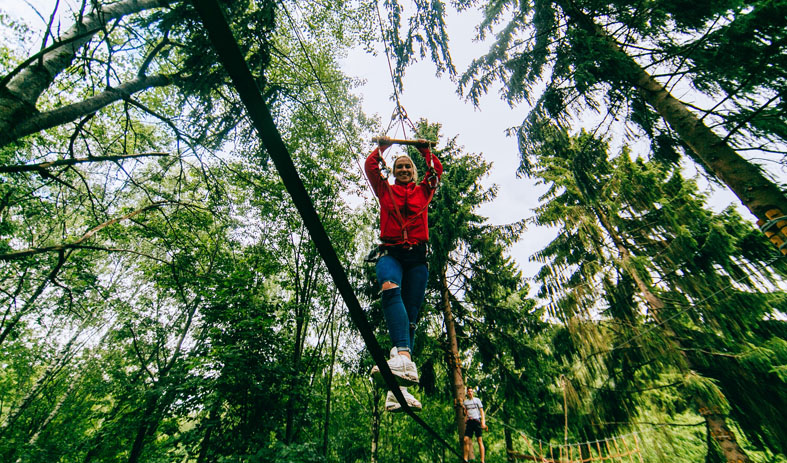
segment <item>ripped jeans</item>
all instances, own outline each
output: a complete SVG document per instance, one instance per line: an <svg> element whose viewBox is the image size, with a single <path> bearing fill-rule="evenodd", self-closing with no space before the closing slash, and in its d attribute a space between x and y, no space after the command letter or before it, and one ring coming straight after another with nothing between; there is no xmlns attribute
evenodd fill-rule
<svg viewBox="0 0 787 463"><path fill-rule="evenodd" d="M421 304L423 303L428 276L428 270L427 265L422 263L408 264L403 264L397 259L389 255L384 255L377 260L376 269L377 280L381 288L384 282L388 281L396 284L399 287L382 291L382 306L392 344L399 348L413 350L414 342L415 327Z"/></svg>

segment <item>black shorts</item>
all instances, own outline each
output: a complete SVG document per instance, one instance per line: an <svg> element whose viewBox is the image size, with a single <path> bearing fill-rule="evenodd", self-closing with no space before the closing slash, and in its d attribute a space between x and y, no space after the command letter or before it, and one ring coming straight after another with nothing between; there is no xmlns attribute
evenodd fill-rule
<svg viewBox="0 0 787 463"><path fill-rule="evenodd" d="M466 421L466 426L464 435L467 437L472 437L475 433L475 437L481 437L482 433L481 422L478 420L471 419L471 420Z"/></svg>

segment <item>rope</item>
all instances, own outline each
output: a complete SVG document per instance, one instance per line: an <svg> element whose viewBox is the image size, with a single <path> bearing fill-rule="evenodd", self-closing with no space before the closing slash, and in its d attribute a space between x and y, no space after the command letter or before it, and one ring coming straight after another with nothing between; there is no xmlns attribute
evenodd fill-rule
<svg viewBox="0 0 787 463"><path fill-rule="evenodd" d="M395 80L391 61L388 49L388 45L385 39L382 17L380 11L378 2L375 0L375 6L378 19L378 23L380 27L381 39L383 43L385 55L386 57L392 84L395 99L397 106L391 119L394 120L395 115L402 107L400 100L398 91ZM402 119L402 126L403 134L405 133L404 122Z"/></svg>
<svg viewBox="0 0 787 463"><path fill-rule="evenodd" d="M375 6L378 19L378 23L380 27L380 31L388 66L395 100L397 106L391 117L391 123L386 131L386 133L390 130L394 120L398 117L401 123L402 127L403 138L406 138L406 131L404 123L406 121L415 134L416 128L408 116L403 106L400 101L400 97L396 83L390 56L388 44L385 38L382 16L381 15L378 2L375 0Z"/></svg>
<svg viewBox="0 0 787 463"><path fill-rule="evenodd" d="M530 436L523 431L507 424L501 420L491 415L487 415L487 420L491 420L512 431L518 434L527 441L536 443L540 446L553 447L577 447L591 445L602 444L608 442L614 442L615 439L623 439L630 437L640 436L653 431L656 429L675 425L667 423L663 424L653 424L643 430L635 431L625 434L620 434L602 439L590 440L582 442L567 442L562 446L554 444L548 441L544 441Z"/></svg>
<svg viewBox="0 0 787 463"><path fill-rule="evenodd" d="M208 33L209 38L229 75L257 131L298 211L312 239L349 311L350 316L358 329L373 359L378 366L387 385L401 405L402 409L444 446L461 458L459 452L450 445L411 409L404 398L392 373L387 364L386 356L376 339L338 257L313 205L312 201L301 180L267 106L259 90L225 18L224 13L217 0L195 0L194 4Z"/></svg>

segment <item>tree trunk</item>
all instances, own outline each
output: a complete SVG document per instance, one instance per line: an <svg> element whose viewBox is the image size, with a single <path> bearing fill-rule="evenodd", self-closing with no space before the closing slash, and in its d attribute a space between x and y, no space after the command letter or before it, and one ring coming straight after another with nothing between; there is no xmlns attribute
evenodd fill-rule
<svg viewBox="0 0 787 463"><path fill-rule="evenodd" d="M148 391L148 395L133 444L129 454L128 463L137 463L142 455L143 450L149 437L154 435L164 412L174 401L177 390L178 378L173 378L171 373L178 361L186 337L191 328L194 316L200 303L201 298L197 297L188 309L180 336L173 350L172 356L160 371L159 378L152 389ZM153 393L153 389L164 389L163 397L160 393Z"/></svg>
<svg viewBox="0 0 787 463"><path fill-rule="evenodd" d="M334 373L334 365L338 343L337 337L335 331L335 324L331 317L330 321L331 325L330 331L331 335L331 353L329 371L326 388L325 415L323 429L323 455L327 459L329 443L329 433L331 413L332 381Z"/></svg>
<svg viewBox="0 0 787 463"><path fill-rule="evenodd" d="M759 167L743 158L709 128L681 102L673 97L665 88L642 69L638 68L640 72L635 81L640 93L648 103L656 109L659 113L681 137L708 169L730 189L762 224L773 218L783 216L783 211L787 211L787 200L780 188L767 178ZM781 252L787 256L787 248L782 248ZM786 233L787 227L782 227ZM784 235L781 240L787 239Z"/></svg>
<svg viewBox="0 0 787 463"><path fill-rule="evenodd" d="M593 209L601 224L615 244L618 250L623 270L630 275L651 309L651 314L657 324L680 355L677 366L681 371L686 372L693 369L691 361L686 354L679 338L666 321L661 319L661 311L667 306L657 295L653 293L634 266L630 265L631 256L624 242L614 229L603 211L594 204ZM692 399L699 413L704 419L712 436L721 449L725 459L729 463L749 463L750 459L737 442L736 438L727 425L725 417L717 411L712 411L702 398L695 395Z"/></svg>
<svg viewBox="0 0 787 463"><path fill-rule="evenodd" d="M88 449L82 463L91 463L101 454L104 443L108 433L106 427L106 423L112 423L121 412L126 410L126 403L122 401L116 401L109 412L99 417L102 424L87 440L87 442L81 446ZM143 374L143 370L139 369L129 380L129 384L136 384L140 379ZM108 437L113 440L114 436L111 435Z"/></svg>
<svg viewBox="0 0 787 463"><path fill-rule="evenodd" d="M679 135L682 141L689 146L701 163L730 189L758 220L760 226L772 219L784 216L787 209L787 198L780 188L765 176L760 168L742 157L724 140L708 127L680 101L675 98L618 45L619 44L589 17L569 2L561 0L560 4L569 17L579 24L588 32L600 38L617 57L617 61L626 62L630 73L630 84L635 87L648 104L652 106ZM770 240L778 246L787 241L787 220L781 222L768 233ZM783 247L780 251L787 256L787 247Z"/></svg>
<svg viewBox="0 0 787 463"><path fill-rule="evenodd" d="M512 434L510 429L506 427L504 430L505 446L507 458L507 463L514 463L516 460L513 454L513 441Z"/></svg>
<svg viewBox="0 0 787 463"><path fill-rule="evenodd" d="M221 407L221 401L217 400L215 405L212 407L207 420L205 432L200 444L200 449L197 460L197 463L205 463L207 460L210 447L212 434L214 429L218 424L220 419L218 415L218 411Z"/></svg>
<svg viewBox="0 0 787 463"><path fill-rule="evenodd" d="M463 455L465 422L463 403L465 396L465 386L461 369L461 364L458 349L458 345L454 318L452 313L450 293L448 287L444 268L440 276L441 296L442 305L447 337L446 356L446 361L454 397L454 401L455 421L459 438L458 447L460 455Z"/></svg>
<svg viewBox="0 0 787 463"><path fill-rule="evenodd" d="M304 404L301 395L304 373L304 357L305 343L311 318L312 302L318 270L318 254L308 256L307 241L301 240L296 243L293 241L294 250L293 263L294 272L293 281L295 292L293 297L294 301L295 335L292 359L293 373L290 378L289 385L289 399L287 403L285 427L285 442L289 444L294 442L300 429L300 420L297 420L299 409ZM301 225L298 236L304 236L306 232L305 225Z"/></svg>
<svg viewBox="0 0 787 463"><path fill-rule="evenodd" d="M150 437L154 437L163 416L164 412L168 409L175 399L178 380L173 380L172 376L165 372L163 378L152 388L148 392L148 398L145 403L143 414L128 458L128 463L136 463L140 462L144 448ZM166 392L162 396L154 392L154 390L164 388Z"/></svg>
<svg viewBox="0 0 787 463"><path fill-rule="evenodd" d="M703 402L699 400L695 400L699 408L699 411L705 420L708 431L711 437L719 446L726 461L730 463L745 463L751 461L748 456L739 445L734 434L727 425L725 416L721 414L719 410L714 407L709 407Z"/></svg>
<svg viewBox="0 0 787 463"><path fill-rule="evenodd" d="M41 94L50 87L56 76L70 65L80 48L91 40L93 36L104 28L108 22L139 12L168 5L169 0L124 0L117 3L106 5L99 11L94 11L84 16L81 22L75 24L62 35L57 43L49 47L41 54L19 68L15 75L6 77L3 82L5 87L0 89L0 147L16 140L11 135L15 127L37 113L36 104Z"/></svg>
<svg viewBox="0 0 787 463"><path fill-rule="evenodd" d="M371 463L378 463L378 458L379 440L381 416L379 404L382 394L382 389L372 385L372 406L371 429L372 438L371 441Z"/></svg>
<svg viewBox="0 0 787 463"><path fill-rule="evenodd" d="M302 368L303 344L305 337L306 323L305 319L306 315L301 307L302 302L296 302L295 316L296 324L296 330L292 358L292 364L293 372L290 376L288 389L289 397L287 403L285 423L285 441L288 445L294 442L296 433L296 424L295 422L296 410L300 403L300 386L302 382Z"/></svg>

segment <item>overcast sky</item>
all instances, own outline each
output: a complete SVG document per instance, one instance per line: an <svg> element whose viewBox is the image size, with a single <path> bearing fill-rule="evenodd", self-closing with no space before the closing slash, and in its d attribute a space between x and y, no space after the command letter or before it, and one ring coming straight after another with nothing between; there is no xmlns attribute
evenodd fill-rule
<svg viewBox="0 0 787 463"><path fill-rule="evenodd" d="M532 210L538 203L538 197L545 189L536 186L532 180L516 177L519 155L515 139L505 135L506 129L519 125L526 117L527 107L511 108L499 98L496 89L483 98L478 109L457 94L457 85L445 74L437 78L434 65L428 60L407 68L400 100L413 122L421 118L442 124L442 134L448 138L456 136L458 144L464 147L464 152L481 155L492 164L491 174L483 183L488 186L495 184L499 187L498 197L479 211L488 218L490 223L497 225L511 223L533 215ZM396 105L391 99L393 90L388 64L380 45L376 56L357 49L343 63L346 74L364 79L367 83L356 92L362 97L364 112L371 114L378 114L386 126ZM481 56L487 50L488 44L473 42L475 26L479 21L479 15L469 12L461 15L453 15L449 18L448 27L452 57L459 73L465 70L474 58ZM529 261L529 256L546 245L555 236L554 232L529 225L529 229L510 252L528 278L533 276L540 266ZM401 136L401 128L392 129L388 136Z"/></svg>

